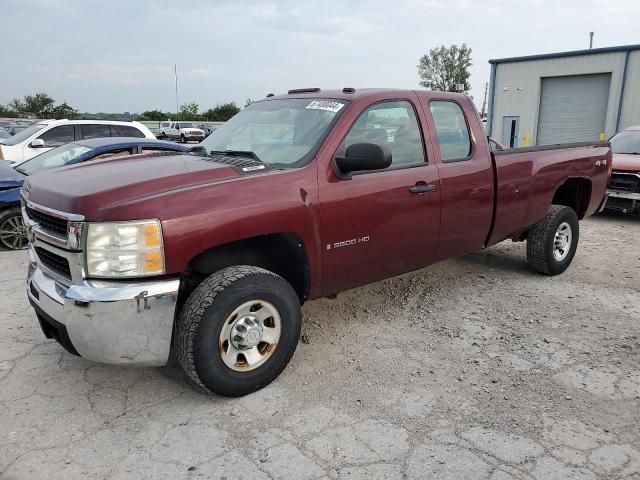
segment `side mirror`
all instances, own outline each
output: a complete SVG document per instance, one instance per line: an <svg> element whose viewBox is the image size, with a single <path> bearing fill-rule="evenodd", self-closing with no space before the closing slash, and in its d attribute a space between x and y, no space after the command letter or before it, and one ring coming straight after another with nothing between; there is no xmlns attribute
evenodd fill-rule
<svg viewBox="0 0 640 480"><path fill-rule="evenodd" d="M334 157L335 165L339 171L335 173L342 179L351 179L351 172L364 171L380 170L390 167L392 160L392 155L388 147L373 143L357 143L349 146L346 151L344 157Z"/></svg>
<svg viewBox="0 0 640 480"><path fill-rule="evenodd" d="M33 140L30 145L31 148L41 148L45 147L45 141L39 138Z"/></svg>

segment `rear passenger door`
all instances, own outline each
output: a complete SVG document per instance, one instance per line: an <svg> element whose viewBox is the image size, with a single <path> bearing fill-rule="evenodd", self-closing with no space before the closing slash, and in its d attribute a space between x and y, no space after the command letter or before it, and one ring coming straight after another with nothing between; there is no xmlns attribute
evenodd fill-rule
<svg viewBox="0 0 640 480"><path fill-rule="evenodd" d="M493 212L493 191L494 185L493 172L484 131L480 125L475 111L468 102L459 102L447 99L428 99L420 97L431 125L432 141L439 156L439 172L441 188L441 218L440 247L438 251L438 259L450 258L471 252L483 247L489 231Z"/></svg>

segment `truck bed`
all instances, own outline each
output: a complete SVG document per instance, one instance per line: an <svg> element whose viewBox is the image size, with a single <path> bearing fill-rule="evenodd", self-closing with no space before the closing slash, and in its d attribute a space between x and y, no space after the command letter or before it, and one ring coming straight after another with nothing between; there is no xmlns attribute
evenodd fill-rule
<svg viewBox="0 0 640 480"><path fill-rule="evenodd" d="M609 142L566 143L565 144L508 149L492 152L492 158L496 188L494 194L494 213L491 230L485 245L489 246L508 238L515 237L539 221L546 215L549 205L553 203L562 203L562 186L568 182L578 183L581 187L590 189L589 194L582 197L588 199L577 212L579 219L595 213L605 193L611 162L611 151Z"/></svg>

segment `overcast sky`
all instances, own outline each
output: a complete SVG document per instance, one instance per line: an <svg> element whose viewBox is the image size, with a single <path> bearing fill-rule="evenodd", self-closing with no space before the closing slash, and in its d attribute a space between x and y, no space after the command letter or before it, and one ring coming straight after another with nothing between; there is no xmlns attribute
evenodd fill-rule
<svg viewBox="0 0 640 480"><path fill-rule="evenodd" d="M225 2L209 0L106 0L1 0L0 5L3 44L0 67L0 103L37 91L47 92L57 101L66 101L81 111L138 112L150 109L175 110L173 63L178 65L179 102L197 101L202 110L230 100L242 105L246 98L258 99L270 92L280 93L294 87L418 87L416 68L419 57L435 46L466 43L473 49L472 92L479 106L482 100L484 85L489 79L489 59L587 48L589 31L595 31L595 47L640 43L640 0L533 0L529 2L453 0L374 0L370 1L238 0Z"/></svg>

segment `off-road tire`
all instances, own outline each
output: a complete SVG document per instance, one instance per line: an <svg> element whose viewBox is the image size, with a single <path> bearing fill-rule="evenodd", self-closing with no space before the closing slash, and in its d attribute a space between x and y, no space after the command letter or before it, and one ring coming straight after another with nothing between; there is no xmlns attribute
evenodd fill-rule
<svg viewBox="0 0 640 480"><path fill-rule="evenodd" d="M535 270L546 275L557 275L565 271L571 263L574 257L577 247L579 239L579 222L575 211L569 207L558 205L551 205L547 214L542 220L529 230L527 238L527 260L530 266ZM559 261L553 256L555 235L559 227L563 222L568 223L571 228L572 239L567 256L563 259Z"/></svg>
<svg viewBox="0 0 640 480"><path fill-rule="evenodd" d="M186 138L184 135L181 135L180 138L180 143L187 143Z"/></svg>
<svg viewBox="0 0 640 480"><path fill-rule="evenodd" d="M257 267L244 265L225 268L209 276L198 285L190 295L179 313L175 331L174 346L178 360L187 375L197 384L208 392L231 397L243 396L266 386L278 376L289 362L297 346L301 325L301 316L299 299L291 285L281 277L272 272ZM266 362L253 370L242 372L232 370L223 362L219 353L219 338L224 322L237 306L254 299L262 299L271 303L278 309L282 324L281 335L276 349Z"/></svg>
<svg viewBox="0 0 640 480"><path fill-rule="evenodd" d="M14 207L0 212L0 229L10 218L16 218L22 225L22 220L20 207ZM23 243L17 247L14 247L8 244L5 245L5 241L0 238L0 250L22 250L28 247L28 242L25 234Z"/></svg>

